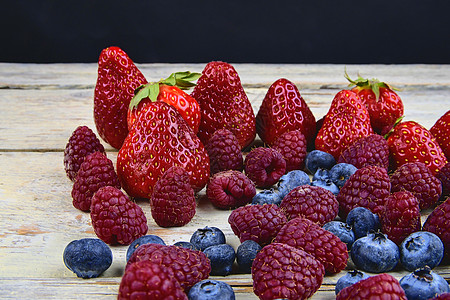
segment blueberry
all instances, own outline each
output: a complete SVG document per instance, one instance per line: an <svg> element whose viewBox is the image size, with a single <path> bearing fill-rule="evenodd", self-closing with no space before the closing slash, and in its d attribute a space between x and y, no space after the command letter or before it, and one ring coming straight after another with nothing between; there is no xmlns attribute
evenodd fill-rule
<svg viewBox="0 0 450 300"><path fill-rule="evenodd" d="M418 231L411 234L403 240L400 246L400 262L405 269L409 271L413 271L419 268L425 267L426 265L432 269L440 264L444 254L444 247L442 241L436 234L425 231Z"/></svg>
<svg viewBox="0 0 450 300"><path fill-rule="evenodd" d="M217 276L227 276L232 272L232 268L235 260L236 254L234 249L231 245L225 244L216 245L210 246L203 250L203 253L209 258L211 265L211 270L210 275Z"/></svg>
<svg viewBox="0 0 450 300"><path fill-rule="evenodd" d="M132 242L129 246L127 250L126 256L127 262L131 256L134 252L140 245L153 243L165 245L165 242L159 236L153 235L146 235L138 238Z"/></svg>
<svg viewBox="0 0 450 300"><path fill-rule="evenodd" d="M322 168L330 170L336 163L334 156L326 152L319 150L314 150L310 152L306 155L305 161L305 165L306 169L311 173L309 174L315 174L318 168Z"/></svg>
<svg viewBox="0 0 450 300"><path fill-rule="evenodd" d="M251 273L251 268L253 261L257 254L262 248L258 243L252 240L246 240L238 246L236 253L236 259L240 270L245 273Z"/></svg>
<svg viewBox="0 0 450 300"><path fill-rule="evenodd" d="M355 240L355 236L351 226L344 222L340 221L331 221L329 222L324 224L323 227L325 230L329 231L335 235L343 242L347 245L347 249L350 249L352 244Z"/></svg>
<svg viewBox="0 0 450 300"><path fill-rule="evenodd" d="M318 186L330 191L331 192L336 196L337 196L339 192L339 188L329 179L325 179L327 180L313 180L311 183L312 186Z"/></svg>
<svg viewBox="0 0 450 300"><path fill-rule="evenodd" d="M358 239L352 245L350 252L352 260L358 269L369 272L376 273L381 273L393 270L399 262L400 254L398 246L384 234L378 231L374 233L370 233L366 236Z"/></svg>
<svg viewBox="0 0 450 300"><path fill-rule="evenodd" d="M380 224L378 215L374 214L368 209L364 207L356 207L351 210L347 216L346 223L352 226L353 230L355 234L355 239L357 239L367 235L370 231L376 231L380 228Z"/></svg>
<svg viewBox="0 0 450 300"><path fill-rule="evenodd" d="M357 270L352 270L350 271L349 271L343 276L338 279L335 286L335 292L336 296L343 288L350 286L359 281L365 279L369 278L369 275L361 271Z"/></svg>
<svg viewBox="0 0 450 300"><path fill-rule="evenodd" d="M313 176L312 181L319 180L325 181L326 180L331 180L330 175L330 170L321 168L318 168L316 172L315 172Z"/></svg>
<svg viewBox="0 0 450 300"><path fill-rule="evenodd" d="M263 190L255 195L252 200L252 204L274 204L278 205L281 203L282 199L281 195L276 191L273 189L265 189L267 190Z"/></svg>
<svg viewBox="0 0 450 300"><path fill-rule="evenodd" d="M357 170L357 169L354 165L346 163L339 163L335 165L330 169L330 177L332 181L334 182L339 189L343 186L350 176L354 174Z"/></svg>
<svg viewBox="0 0 450 300"><path fill-rule="evenodd" d="M310 184L310 179L309 175L305 172L301 170L293 170L282 176L280 178L277 185L278 190L281 196L281 198L284 198L290 191L296 187L304 185Z"/></svg>
<svg viewBox="0 0 450 300"><path fill-rule="evenodd" d="M205 279L195 284L189 291L187 296L189 300L235 300L235 295L234 291L230 285L224 282L210 279Z"/></svg>
<svg viewBox="0 0 450 300"><path fill-rule="evenodd" d="M68 269L74 272L78 277L85 278L94 278L99 276L111 266L113 258L112 252L108 245L100 239L92 238L83 238L85 239L75 240L69 243L64 250L63 257L64 263Z"/></svg>
<svg viewBox="0 0 450 300"><path fill-rule="evenodd" d="M196 249L195 245L189 242L185 241L178 241L180 242L176 242L174 245L179 247L186 248L192 250L201 250L197 248Z"/></svg>
<svg viewBox="0 0 450 300"><path fill-rule="evenodd" d="M423 267L425 268L420 268L411 273L406 275L400 279L399 283L405 292L408 300L423 299L429 299L441 294L450 292L449 284L447 282L443 277L434 272L428 267Z"/></svg>
<svg viewBox="0 0 450 300"><path fill-rule="evenodd" d="M215 227L209 227L207 226L203 228L196 230L193 234L190 239L190 243L191 243L198 249L202 251L208 247L214 245L225 244L226 242L225 236L223 232L219 228Z"/></svg>

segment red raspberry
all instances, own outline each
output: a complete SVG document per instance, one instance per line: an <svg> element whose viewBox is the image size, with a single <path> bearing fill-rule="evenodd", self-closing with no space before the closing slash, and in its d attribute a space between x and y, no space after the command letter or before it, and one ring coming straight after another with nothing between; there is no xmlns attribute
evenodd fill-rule
<svg viewBox="0 0 450 300"><path fill-rule="evenodd" d="M266 188L271 186L279 180L281 176L285 174L286 168L286 162L282 156L279 152L272 148L261 147L257 147L252 149L247 155L244 162L244 166L246 175L255 183L257 187Z"/></svg>
<svg viewBox="0 0 450 300"><path fill-rule="evenodd" d="M340 208L339 213L341 217L345 218L352 209L359 206L364 207L370 210L374 213L379 213L383 210L386 197L390 195L391 183L386 169L372 165L359 169L347 180L337 196Z"/></svg>
<svg viewBox="0 0 450 300"><path fill-rule="evenodd" d="M403 289L396 278L391 275L386 273L381 273L383 274L374 275L367 278L359 281L341 290L336 296L336 300L359 299L385 299L408 300Z"/></svg>
<svg viewBox="0 0 450 300"><path fill-rule="evenodd" d="M274 241L276 243L283 243L302 250L312 255L323 264L327 273L332 274L338 273L347 266L347 261L349 256L346 244L341 241L337 236L319 226L319 225L305 218L298 217L287 222L280 230Z"/></svg>
<svg viewBox="0 0 450 300"><path fill-rule="evenodd" d="M239 143L235 135L230 131L226 129L219 129L214 133L205 145L206 150L210 159L210 171L211 175L221 171L230 170L236 170L241 171L243 168L243 157Z"/></svg>
<svg viewBox="0 0 450 300"><path fill-rule="evenodd" d="M252 201L253 198L256 194L256 189L254 183L245 175L242 172L234 170L229 170L217 173L211 178L206 188L206 195L213 205L221 209L227 209L234 208L245 205Z"/></svg>
<svg viewBox="0 0 450 300"><path fill-rule="evenodd" d="M183 226L190 222L196 213L196 203L194 190L190 184L190 175L181 167L173 166L167 170L157 182L154 187L150 200L151 213L153 218L158 225L162 227L166 227Z"/></svg>
<svg viewBox="0 0 450 300"><path fill-rule="evenodd" d="M85 157L90 154L97 151L105 154L105 150L103 146L100 141L95 134L89 127L85 126L80 126L75 129L66 145L64 153L64 165L67 176L73 181L75 180L77 173Z"/></svg>
<svg viewBox="0 0 450 300"><path fill-rule="evenodd" d="M312 296L318 290L322 283L324 276L324 268L322 264L311 255L302 250L280 243L273 243L266 246L259 251L254 260L252 266L253 289L255 294L261 299L279 299L283 298L290 299L306 299Z"/></svg>
<svg viewBox="0 0 450 300"><path fill-rule="evenodd" d="M149 261L165 268L170 275L170 277L174 277L180 284L183 289L187 291L198 282L209 277L211 270L210 260L207 257L202 251L193 250L172 245L165 245L150 243L152 244L144 244L138 247L132 254L127 263L126 270L135 262L144 261Z"/></svg>
<svg viewBox="0 0 450 300"><path fill-rule="evenodd" d="M279 207L284 211L288 219L292 219L298 217L303 217L317 223L321 226L335 219L339 211L339 204L334 194L330 191L318 186L305 185L299 186L290 191L283 199Z"/></svg>
<svg viewBox="0 0 450 300"><path fill-rule="evenodd" d="M389 239L398 245L411 233L421 230L421 217L418 200L413 194L407 191L401 191L399 192L395 192L386 198L386 203L384 212L380 214L381 228L383 233L387 235Z"/></svg>
<svg viewBox="0 0 450 300"><path fill-rule="evenodd" d="M359 169L371 165L376 165L383 168L388 169L389 167L389 147L386 140L381 135L375 134L370 135L360 139L355 142L343 151L339 157L337 163L348 163L353 165Z"/></svg>
<svg viewBox="0 0 450 300"><path fill-rule="evenodd" d="M287 221L286 215L283 212L276 204L264 204L262 205L249 205L237 208L238 209L233 210L228 219L228 222L231 226L231 228L236 236L243 242L247 240L252 240L258 243L262 246L271 243L273 239L278 233L278 232Z"/></svg>
<svg viewBox="0 0 450 300"><path fill-rule="evenodd" d="M140 261L132 264L127 268L121 280L119 288L118 297L119 300L132 299L150 299L154 300L177 299L188 299L179 282L173 277L171 273L166 271L164 267L149 261Z"/></svg>
<svg viewBox="0 0 450 300"><path fill-rule="evenodd" d="M435 208L430 214L423 225L422 230L431 232L437 235L442 241L444 245L445 251L445 256L450 259L450 196L445 201Z"/></svg>
<svg viewBox="0 0 450 300"><path fill-rule="evenodd" d="M114 168L112 161L106 157L106 155L100 152L95 152L86 156L78 171L71 193L74 207L84 211L89 211L90 209L92 196L99 188L106 186L113 186L119 189L121 188L120 182Z"/></svg>
<svg viewBox="0 0 450 300"><path fill-rule="evenodd" d="M442 183L443 190L443 194L446 195L450 194L450 162L448 162L442 167L436 175L436 176Z"/></svg>
<svg viewBox="0 0 450 300"><path fill-rule="evenodd" d="M442 293L444 294L437 295L437 296L430 299L431 300L450 300L450 293Z"/></svg>
<svg viewBox="0 0 450 300"><path fill-rule="evenodd" d="M93 228L98 237L106 243L112 245L119 244L124 245L128 245L136 239L146 234L148 230L147 220L142 209L135 203L130 200L121 190L111 186L101 187L93 196L91 203L91 212L90 214Z"/></svg>
<svg viewBox="0 0 450 300"><path fill-rule="evenodd" d="M439 179L435 177L428 167L423 162L411 162L401 165L391 176L391 191L393 192L406 190L411 192L417 199L421 210L429 208L435 205L439 199L442 193L442 185Z"/></svg>
<svg viewBox="0 0 450 300"><path fill-rule="evenodd" d="M298 169L301 170L304 168L304 162L306 157L307 151L307 142L305 137L300 130L295 130L283 133L280 137L277 138L272 146L272 148L278 151L286 161L286 172Z"/></svg>

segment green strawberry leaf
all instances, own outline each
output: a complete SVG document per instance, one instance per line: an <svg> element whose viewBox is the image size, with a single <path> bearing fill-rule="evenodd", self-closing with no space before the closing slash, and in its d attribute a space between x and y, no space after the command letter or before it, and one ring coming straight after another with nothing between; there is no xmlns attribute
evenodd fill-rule
<svg viewBox="0 0 450 300"><path fill-rule="evenodd" d="M146 98L150 98L150 100L154 102L156 101L159 94L159 82L155 82L157 83L150 83L143 85L142 85L135 90L135 94L131 100L130 103L129 108L132 109L136 107L137 107L141 100Z"/></svg>

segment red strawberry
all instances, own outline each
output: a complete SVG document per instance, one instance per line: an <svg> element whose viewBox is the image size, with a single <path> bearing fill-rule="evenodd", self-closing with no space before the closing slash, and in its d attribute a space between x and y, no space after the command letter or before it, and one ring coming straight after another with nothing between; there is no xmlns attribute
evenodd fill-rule
<svg viewBox="0 0 450 300"><path fill-rule="evenodd" d="M190 176L190 182L195 191L201 190L206 184L209 178L209 159L203 145L190 127L173 106L161 101L152 102L148 99L145 99L129 112L133 123L117 158L117 172L123 188L132 197L150 198L154 185L166 170L175 165L183 167Z"/></svg>
<svg viewBox="0 0 450 300"><path fill-rule="evenodd" d="M316 129L316 123L315 118L308 106L300 94L295 84L284 78L280 78L271 85L264 98L256 117L256 130L262 141L271 146L279 136L286 132L293 130L298 130L303 133L308 143L312 142Z"/></svg>
<svg viewBox="0 0 450 300"><path fill-rule="evenodd" d="M355 92L346 90L342 90L334 97L329 110L326 115L322 126L318 133L315 143L316 149L332 154L337 160L342 152L350 145L354 142L373 133L368 112L361 100Z"/></svg>
<svg viewBox="0 0 450 300"><path fill-rule="evenodd" d="M421 125L414 121L405 121L395 125L391 132L388 133L387 141L391 155L391 168L395 170L400 166L408 162L418 161L424 163L431 171L434 175L448 162L441 148L431 133Z"/></svg>
<svg viewBox="0 0 450 300"><path fill-rule="evenodd" d="M94 119L97 130L101 138L113 147L119 150L128 133L127 120L127 115L129 104L134 94L135 89L141 85L147 83L146 79L127 54L123 50L118 47L110 47L103 50L100 55L98 62L98 76L94 94Z"/></svg>
<svg viewBox="0 0 450 300"><path fill-rule="evenodd" d="M405 293L399 282L396 278L391 275L386 273L382 273L368 277L342 289L336 296L336 300L345 300L352 299L356 300L371 299L384 299L407 300Z"/></svg>
<svg viewBox="0 0 450 300"><path fill-rule="evenodd" d="M450 161L450 110L449 110L443 115L442 115L430 129L430 131L433 135L443 151L448 161L449 159Z"/></svg>
<svg viewBox="0 0 450 300"><path fill-rule="evenodd" d="M391 86L384 82L381 82L376 79L366 79L359 77L355 80L350 79L346 72L345 76L350 82L353 87L352 91L356 92L367 108L369 113L372 127L375 132L382 134L383 129L390 127L395 123L397 119L403 116L404 106L401 99Z"/></svg>
<svg viewBox="0 0 450 300"><path fill-rule="evenodd" d="M250 102L243 88L238 74L232 65L224 62L215 61L207 63L191 95L197 100L201 108L201 121L198 135L201 141L205 144L216 130L224 128L230 130L237 138L242 149L251 144L255 137L256 133L254 112Z"/></svg>

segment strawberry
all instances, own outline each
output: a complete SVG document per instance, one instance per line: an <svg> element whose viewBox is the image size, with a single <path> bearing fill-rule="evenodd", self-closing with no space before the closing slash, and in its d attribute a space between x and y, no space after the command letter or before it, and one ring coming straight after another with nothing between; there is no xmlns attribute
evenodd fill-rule
<svg viewBox="0 0 450 300"><path fill-rule="evenodd" d="M98 75L94 93L94 119L98 133L102 139L116 149L120 149L121 146L128 133L127 118L128 106L134 94L135 89L141 85L147 83L147 81L144 76L125 52L118 47L110 47L103 50L100 55L98 62Z"/></svg>
<svg viewBox="0 0 450 300"><path fill-rule="evenodd" d="M399 118L403 115L404 110L404 106L401 99L391 86L384 82L382 82L376 79L365 79L359 76L356 80L351 80L346 72L345 75L346 79L350 82L350 86L353 86L352 91L356 92L367 108L369 113L372 127L375 132L381 134L384 128L391 127L396 121Z"/></svg>
<svg viewBox="0 0 450 300"><path fill-rule="evenodd" d="M355 92L347 90L343 90L336 94L326 115L322 126L317 135L315 142L316 149L332 154L337 160L342 152L351 144L361 138L365 137L374 133L370 123L369 112L359 97Z"/></svg>
<svg viewBox="0 0 450 300"><path fill-rule="evenodd" d="M394 127L387 135L387 140L391 157L391 168L394 170L405 163L418 161L424 163L434 175L448 162L442 150L433 135L428 130L418 123L414 121L405 121L397 123Z"/></svg>
<svg viewBox="0 0 450 300"><path fill-rule="evenodd" d="M241 150L252 143L256 135L255 118L252 106L243 88L238 74L232 65L224 62L214 61L206 65L191 94L199 103L201 110L201 116L200 127L198 133L200 139L205 145L216 130L224 128L229 130L237 137Z"/></svg>
<svg viewBox="0 0 450 300"><path fill-rule="evenodd" d="M295 84L284 78L280 78L271 85L264 98L256 117L256 129L258 134L262 141L271 146L272 146L276 139L286 132L294 130L299 130L305 137L308 143L313 141L316 129L316 123L315 118L308 106L300 94Z"/></svg>
<svg viewBox="0 0 450 300"><path fill-rule="evenodd" d="M438 143L441 147L448 161L450 158L450 110L449 110L443 115L442 115L430 129L430 131L433 135Z"/></svg>

